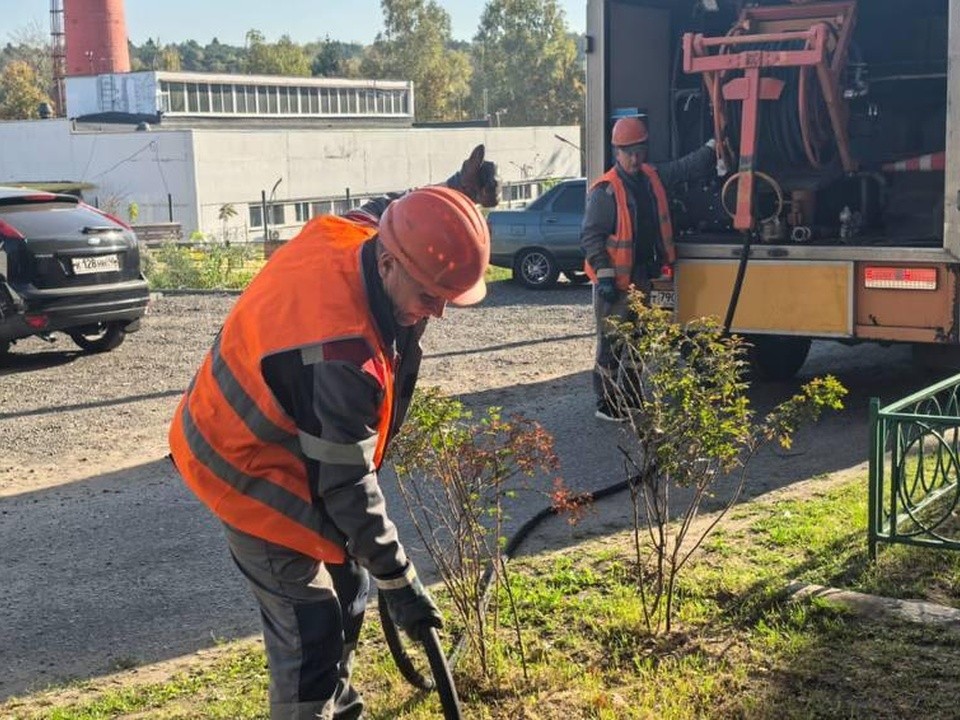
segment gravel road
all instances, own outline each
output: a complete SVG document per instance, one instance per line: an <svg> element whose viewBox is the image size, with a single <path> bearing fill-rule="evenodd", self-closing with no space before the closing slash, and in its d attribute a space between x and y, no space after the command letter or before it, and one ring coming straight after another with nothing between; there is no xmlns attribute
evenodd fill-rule
<svg viewBox="0 0 960 720"><path fill-rule="evenodd" d="M0 608L0 699L53 682L98 676L120 667L144 665L196 652L218 641L258 633L255 608L227 558L219 526L182 486L166 460L166 428L179 397L235 299L227 295L200 294L156 297L141 330L111 354L89 356L78 353L66 337L49 346L36 338L19 344L0 372ZM480 307L450 310L427 330L422 384L437 385L475 407L498 405L540 420L555 436L565 478L577 489L597 489L621 478L616 442L619 431L592 418L589 371L592 361L592 317L589 288L569 285L535 293L505 282L492 285L489 297ZM890 400L931 382L931 374L913 372L906 349L816 345L801 377L834 370L851 390L847 410L802 433L790 454L766 453L754 465L751 494L862 463L867 456L866 401L873 394ZM585 526L572 530L560 521L546 528L532 547L576 542L584 533L610 533L626 527L622 498L600 504ZM787 383L755 387L754 399L761 408L788 394L796 385ZM513 511L517 524L541 507L541 499ZM387 487L403 537L412 538L395 498Z"/></svg>

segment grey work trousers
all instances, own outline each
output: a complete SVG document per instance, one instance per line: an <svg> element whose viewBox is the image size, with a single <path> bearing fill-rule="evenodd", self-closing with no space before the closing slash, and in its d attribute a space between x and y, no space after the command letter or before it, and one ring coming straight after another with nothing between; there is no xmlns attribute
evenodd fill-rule
<svg viewBox="0 0 960 720"><path fill-rule="evenodd" d="M248 581L259 604L270 677L270 720L358 720L363 712L363 700L350 683L353 661L369 593L369 575L353 560L340 565L323 563L290 549L256 538L225 525L226 535L233 559Z"/></svg>
<svg viewBox="0 0 960 720"><path fill-rule="evenodd" d="M593 376L593 387L598 408L609 405L608 399L615 397L610 386L617 382L618 364L612 348L611 338L606 326L606 319L613 317L623 321L630 317L630 309L628 305L628 293L621 291L616 302L610 303L601 298L594 283L593 288L593 304L596 326L596 352ZM633 282L634 286L648 297L652 286L651 281L637 267ZM645 298L644 305L648 304Z"/></svg>

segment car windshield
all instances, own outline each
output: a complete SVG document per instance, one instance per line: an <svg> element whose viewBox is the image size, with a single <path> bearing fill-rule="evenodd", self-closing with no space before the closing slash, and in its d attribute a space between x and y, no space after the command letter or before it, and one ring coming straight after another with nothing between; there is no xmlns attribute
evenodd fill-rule
<svg viewBox="0 0 960 720"><path fill-rule="evenodd" d="M26 238L52 238L66 236L75 236L81 233L85 227L114 227L122 232L123 228L102 215L89 208L68 203L60 204L43 203L3 207L0 213L0 219L13 227Z"/></svg>

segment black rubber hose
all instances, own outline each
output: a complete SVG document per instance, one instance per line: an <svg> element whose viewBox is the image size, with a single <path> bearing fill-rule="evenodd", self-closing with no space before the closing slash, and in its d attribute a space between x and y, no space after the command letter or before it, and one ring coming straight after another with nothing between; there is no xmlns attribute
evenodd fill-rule
<svg viewBox="0 0 960 720"><path fill-rule="evenodd" d="M744 235L744 242L742 248L735 282L728 305L727 311L723 326L724 334L728 335L730 331L735 313L738 305L751 248L751 233L747 231Z"/></svg>
<svg viewBox="0 0 960 720"><path fill-rule="evenodd" d="M438 633L435 628L425 627L420 641L425 650L432 675L432 679L425 676L418 670L403 644L402 635L390 617L385 603L378 602L378 610L384 635L392 656L402 676L416 689L424 691L437 690L445 720L461 720L462 716L459 700L449 663L443 652Z"/></svg>
<svg viewBox="0 0 960 720"><path fill-rule="evenodd" d="M426 627L424 637L420 640L424 646L442 706L445 720L462 720L460 705L450 666L443 652L437 631L432 627Z"/></svg>
<svg viewBox="0 0 960 720"><path fill-rule="evenodd" d="M417 689L430 692L436 686L433 680L423 675L417 668L404 647L400 632L390 616L385 603L378 600L378 607L381 624L388 647L401 674L407 682Z"/></svg>

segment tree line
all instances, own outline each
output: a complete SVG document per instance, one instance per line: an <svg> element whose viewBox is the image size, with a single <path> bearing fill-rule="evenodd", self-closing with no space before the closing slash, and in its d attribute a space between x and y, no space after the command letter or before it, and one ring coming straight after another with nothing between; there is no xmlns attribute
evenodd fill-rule
<svg viewBox="0 0 960 720"><path fill-rule="evenodd" d="M452 38L450 14L435 0L381 0L384 28L370 45L340 42L329 37L301 45L284 35L272 43L257 29L249 30L243 47L221 43L215 38L204 46L194 40L164 44L152 38L140 45L129 44L132 70L160 70L272 75L410 80L415 84L417 122L487 119L499 125L581 124L584 101L584 65L580 38L569 30L565 14L555 0L488 0L472 42L457 41ZM36 118L42 103L52 104L53 76L49 36L38 26L16 31L0 52L0 119Z"/></svg>

